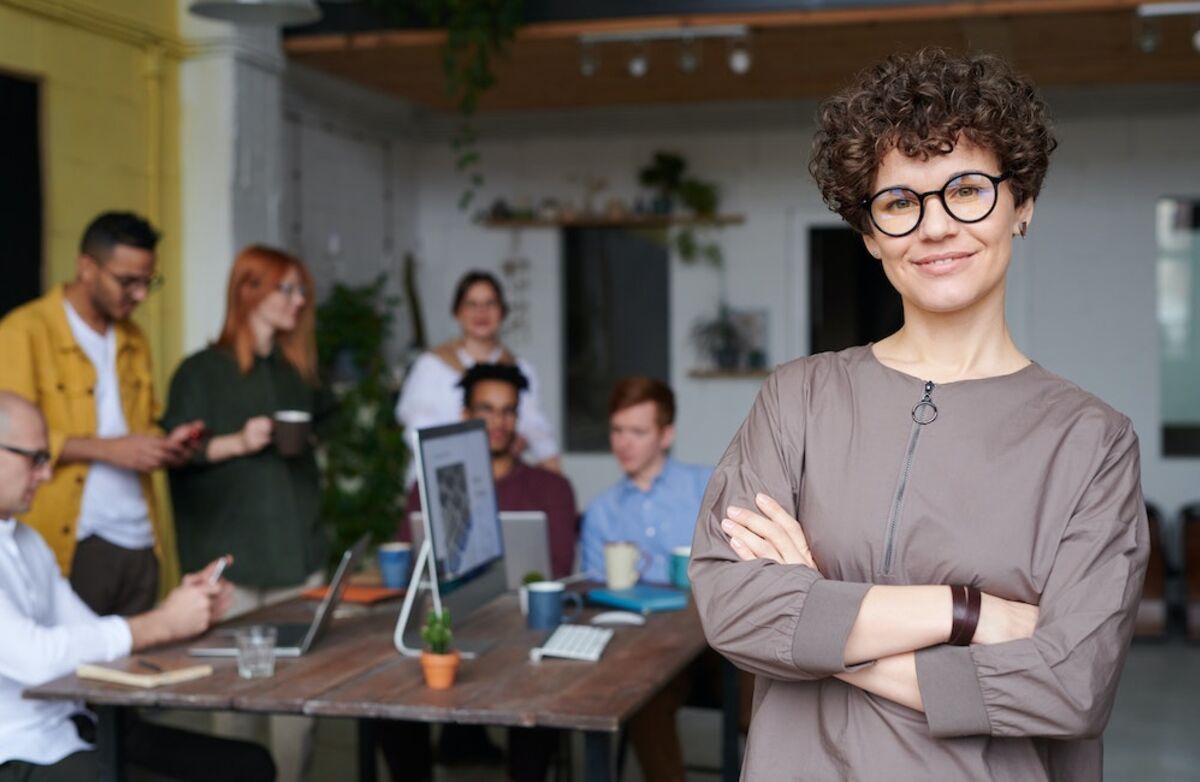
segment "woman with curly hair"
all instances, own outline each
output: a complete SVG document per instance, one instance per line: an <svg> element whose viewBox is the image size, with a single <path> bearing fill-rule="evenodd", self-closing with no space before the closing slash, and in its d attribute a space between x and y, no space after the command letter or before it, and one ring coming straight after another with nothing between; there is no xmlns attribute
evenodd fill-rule
<svg viewBox="0 0 1200 782"><path fill-rule="evenodd" d="M709 642L757 679L744 774L747 779L862 780L1100 780L1102 741L1128 643L1148 552L1136 437L1126 416L1027 358L1010 338L1004 311L1005 282L1014 240L1026 235L1054 144L1044 104L1028 83L997 57L927 50L886 60L822 106L810 168L828 205L858 231L903 300L904 325L878 343L797 359L772 374L713 475L695 533L691 578Z"/></svg>

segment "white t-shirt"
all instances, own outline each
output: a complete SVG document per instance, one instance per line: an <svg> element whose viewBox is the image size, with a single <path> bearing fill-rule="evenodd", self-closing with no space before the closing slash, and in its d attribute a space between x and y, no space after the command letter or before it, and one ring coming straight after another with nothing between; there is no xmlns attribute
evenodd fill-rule
<svg viewBox="0 0 1200 782"><path fill-rule="evenodd" d="M154 535L138 473L102 462L93 462L88 471L81 502L76 535L79 540L96 535L113 544L129 549L143 549L153 547ZM109 438L124 436L129 433L121 403L119 379L116 372L116 358L117 344L115 332L111 324L104 335L100 335L84 322L68 301L64 301L69 324L76 341L95 368L96 382L93 390L96 407L96 437Z"/></svg>
<svg viewBox="0 0 1200 782"><path fill-rule="evenodd" d="M55 557L36 531L11 519L0 520L0 637L5 639L0 645L0 765L12 759L44 765L52 764L77 751L92 748L79 737L69 715L83 710L82 704L60 701L25 700L21 696L22 691L71 672L81 663L105 661L129 654L133 642L127 622L119 617L98 618L73 591L60 572Z"/></svg>

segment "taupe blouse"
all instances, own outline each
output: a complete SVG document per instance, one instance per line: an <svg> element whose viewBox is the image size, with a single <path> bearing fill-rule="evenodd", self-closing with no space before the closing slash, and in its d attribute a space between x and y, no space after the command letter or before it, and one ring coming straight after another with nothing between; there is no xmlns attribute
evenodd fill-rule
<svg viewBox="0 0 1200 782"><path fill-rule="evenodd" d="M1128 419L1085 391L1034 364L1007 376L935 385L883 366L867 346L792 361L772 374L712 476L696 526L691 571L694 592L711 646L757 677L743 778L753 780L1099 780L1102 761L1101 733L1110 715L1148 556L1148 534L1141 490L1137 439ZM1041 606L1033 638L994 645L934 646L915 655L924 715L841 682L845 641L871 584L970 584L996 596ZM752 508L755 492L768 493L801 520L819 569L737 559L719 525L729 504Z"/></svg>

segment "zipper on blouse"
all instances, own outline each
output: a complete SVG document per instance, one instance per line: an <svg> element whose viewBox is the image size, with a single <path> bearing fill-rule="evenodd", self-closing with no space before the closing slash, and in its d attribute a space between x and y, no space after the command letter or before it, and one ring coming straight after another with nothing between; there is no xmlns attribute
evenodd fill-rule
<svg viewBox="0 0 1200 782"><path fill-rule="evenodd" d="M893 561L895 537L899 519L902 512L905 492L920 434L923 427L933 422L938 417L938 410L932 399L932 395L935 385L932 381L926 381L923 396L912 409L911 416L913 422L906 450L901 475L887 522L881 573L890 574Z"/></svg>

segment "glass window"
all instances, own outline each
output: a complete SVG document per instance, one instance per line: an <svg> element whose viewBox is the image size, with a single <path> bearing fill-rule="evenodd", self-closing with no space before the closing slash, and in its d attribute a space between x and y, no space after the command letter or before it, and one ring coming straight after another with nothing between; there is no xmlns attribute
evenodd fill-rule
<svg viewBox="0 0 1200 782"><path fill-rule="evenodd" d="M1156 214L1158 307L1161 371L1162 441L1164 456L1200 456L1200 198L1167 197L1158 200Z"/></svg>

